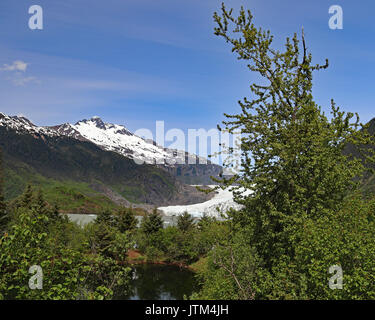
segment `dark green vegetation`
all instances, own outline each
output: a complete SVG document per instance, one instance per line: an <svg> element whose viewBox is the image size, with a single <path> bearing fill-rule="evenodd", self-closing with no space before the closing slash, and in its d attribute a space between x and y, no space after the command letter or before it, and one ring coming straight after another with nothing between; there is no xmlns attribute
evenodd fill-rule
<svg viewBox="0 0 375 320"><path fill-rule="evenodd" d="M106 208L112 208L116 206L112 200L112 194L116 193L125 202L157 204L166 203L176 195L177 189L175 178L165 171L154 166L146 165L137 165L134 161L112 152L102 150L92 143L81 141L66 137L52 137L41 135L19 134L15 131L4 127L0 127L0 146L3 151L5 174L5 199L11 199L21 194L27 183L40 186L43 190L49 203L58 203L65 211L85 213L94 213Z"/></svg>
<svg viewBox="0 0 375 320"><path fill-rule="evenodd" d="M134 211L130 208L121 208L115 211L107 209L102 211L94 222L82 228L69 221L66 216L60 214L56 206L49 206L44 199L44 194L28 185L21 197L7 205L4 201L0 201L0 207L4 208L0 215L0 299L118 299L134 296L134 287L138 289L138 298L146 298L144 290L151 285L159 285L150 293L155 298L182 298L182 294L191 294L194 280L191 272L178 273L173 267L171 273L159 272L163 278L153 277L151 282L145 285L151 275L146 267L136 266L140 277L136 283L131 282L133 263L141 262L168 263L183 265L197 261L209 251L214 241L221 232L222 224L204 217L196 226L187 214L181 218L177 227L163 228L162 220L156 211L144 217L142 225L138 229ZM29 272L29 268L36 265L41 266L43 274L43 289L30 290L29 281L33 274ZM129 253L136 252L132 249L136 243L141 259L135 260L128 257ZM168 285L162 281L175 281L172 279L182 279L188 282L178 286L173 282Z"/></svg>
<svg viewBox="0 0 375 320"><path fill-rule="evenodd" d="M193 298L242 299L375 299L375 199L363 198L360 184L374 160L373 154L374 137L368 133L368 126L362 126L357 119L353 121L353 114L341 112L332 100L329 119L313 100L312 91L313 72L328 67L328 62L323 66L312 64L312 56L307 52L303 33L301 43L296 36L287 40L283 52L271 48L273 38L269 32L256 28L252 22L252 14L242 9L239 16L235 17L223 6L221 15L215 14L216 27L215 34L223 38L230 44L240 60L244 60L250 70L262 78L261 84L251 84L252 100L246 98L240 102L241 113L227 116L224 127L231 132L238 129L242 130L242 167L239 175L230 180L222 180L221 184L228 185L236 182L241 186L254 191L253 195L245 197L239 191L235 199L244 206L242 210L228 212L228 232L210 253L206 269L200 273L204 284L203 289ZM343 273L343 289L330 289L328 280L335 275L329 273L329 268L334 265L341 266ZM351 153L343 152L349 144Z"/></svg>
<svg viewBox="0 0 375 320"><path fill-rule="evenodd" d="M1 224L0 251L0 299L109 299L119 291L126 292L129 282L131 269L125 263L127 253L132 244L130 237L127 233L120 233L114 225L107 224L103 219L82 229L59 214L57 208L48 206L41 192L35 192L29 185L22 196L10 206L6 207L7 222ZM33 274L28 272L31 266L41 266L43 274L42 289L30 290L29 281Z"/></svg>
<svg viewBox="0 0 375 320"><path fill-rule="evenodd" d="M192 217L186 213L178 218L177 226L169 226L164 229L161 218L156 211L145 216L138 231L135 235L136 238L137 248L142 255L137 259L142 262L171 263L186 266L196 262L200 259L205 257L212 247L221 236L226 228L225 222L221 222L209 217L203 217L197 224L193 222Z"/></svg>

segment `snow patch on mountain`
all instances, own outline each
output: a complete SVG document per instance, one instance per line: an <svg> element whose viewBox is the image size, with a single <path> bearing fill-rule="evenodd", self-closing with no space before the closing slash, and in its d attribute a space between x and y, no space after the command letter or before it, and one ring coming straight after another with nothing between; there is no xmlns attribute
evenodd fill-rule
<svg viewBox="0 0 375 320"><path fill-rule="evenodd" d="M13 116L9 116L2 113L0 113L0 126L3 126L14 130L18 133L39 134L50 136L58 136L59 134L54 130L46 127L42 127L34 125L33 123L24 117Z"/></svg>
<svg viewBox="0 0 375 320"><path fill-rule="evenodd" d="M96 116L88 120L83 120L78 122L74 125L70 125L73 132L77 132L84 138L100 146L104 149L109 151L113 151L129 158L140 160L150 164L164 164L166 160L172 158L172 155L161 147L153 144L133 134L125 126L113 124L103 122L100 118Z"/></svg>

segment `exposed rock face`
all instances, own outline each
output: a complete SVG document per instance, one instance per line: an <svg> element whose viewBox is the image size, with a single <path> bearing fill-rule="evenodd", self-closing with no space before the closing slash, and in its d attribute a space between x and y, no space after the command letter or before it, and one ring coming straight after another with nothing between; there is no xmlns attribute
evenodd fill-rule
<svg viewBox="0 0 375 320"><path fill-rule="evenodd" d="M208 163L206 164L177 164L172 167L166 167L165 169L173 175L180 181L187 184L194 185L206 185L215 184L210 177L212 176L217 178L222 171L222 167L215 164Z"/></svg>

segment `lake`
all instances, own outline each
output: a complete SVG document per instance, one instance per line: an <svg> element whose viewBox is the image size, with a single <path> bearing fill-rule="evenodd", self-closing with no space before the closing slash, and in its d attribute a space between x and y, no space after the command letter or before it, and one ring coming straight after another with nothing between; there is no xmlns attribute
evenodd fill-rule
<svg viewBox="0 0 375 320"><path fill-rule="evenodd" d="M183 300L184 295L189 296L199 288L193 272L189 270L175 266L151 264L140 264L133 267L133 279L131 282L130 294L116 296L114 299L120 300Z"/></svg>
<svg viewBox="0 0 375 320"><path fill-rule="evenodd" d="M94 221L98 215L94 214L66 214L70 220L78 224L79 225L84 226L89 223ZM163 221L164 227L171 226L175 226L177 223L178 216L161 216ZM139 226L143 218L142 216L135 216L138 221L138 226ZM198 221L198 218L194 218L195 221Z"/></svg>

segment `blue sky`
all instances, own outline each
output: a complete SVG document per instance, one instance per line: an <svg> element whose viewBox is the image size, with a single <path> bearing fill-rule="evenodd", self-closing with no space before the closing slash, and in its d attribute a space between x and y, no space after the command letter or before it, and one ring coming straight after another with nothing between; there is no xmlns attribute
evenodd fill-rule
<svg viewBox="0 0 375 320"><path fill-rule="evenodd" d="M220 9L221 1L207 0L58 0L16 0L0 0L0 111L13 115L23 114L39 125L51 125L66 122L71 122L97 115L107 121L126 125L132 131L142 128L155 129L155 120L164 120L166 128L179 128L185 131L189 128L213 128L224 119L223 112L232 113L239 111L237 100L249 95L248 85L256 78L234 56L225 42L213 34L213 12ZM326 56L330 61L330 68L315 75L314 93L318 103L328 110L330 99L334 98L344 110L358 112L363 122L375 117L374 98L375 50L374 31L375 1L366 0L358 2L346 0L269 0L233 1L227 0L226 6L237 8L242 5L252 10L256 25L270 29L275 36L275 46L281 45L286 37L304 28L308 47L316 63L324 62ZM28 8L33 4L41 5L44 11L44 31L30 30L28 26ZM344 30L332 30L328 28L329 7L335 4L341 5L344 11ZM27 63L26 70L6 70L15 60Z"/></svg>

